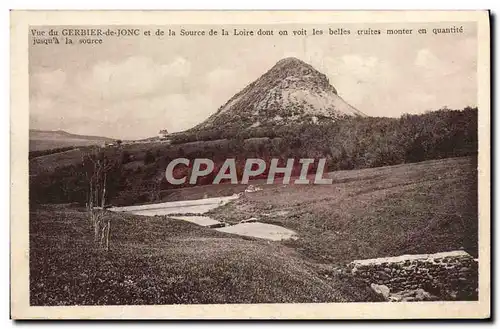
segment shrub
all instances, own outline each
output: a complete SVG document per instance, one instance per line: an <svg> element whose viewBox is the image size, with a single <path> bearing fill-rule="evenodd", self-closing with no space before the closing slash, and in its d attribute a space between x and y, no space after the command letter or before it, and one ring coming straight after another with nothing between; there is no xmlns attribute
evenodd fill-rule
<svg viewBox="0 0 500 329"><path fill-rule="evenodd" d="M156 158L150 150L147 150L144 159L144 164L146 165L154 163L156 160Z"/></svg>

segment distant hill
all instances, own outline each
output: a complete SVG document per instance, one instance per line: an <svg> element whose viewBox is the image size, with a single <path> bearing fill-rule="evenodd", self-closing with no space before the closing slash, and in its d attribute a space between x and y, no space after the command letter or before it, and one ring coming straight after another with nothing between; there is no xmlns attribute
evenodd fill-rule
<svg viewBox="0 0 500 329"><path fill-rule="evenodd" d="M114 139L106 137L82 135L73 134L62 130L50 131L30 129L29 134L29 151L37 151L76 146L80 146L99 145L103 143L114 141Z"/></svg>
<svg viewBox="0 0 500 329"><path fill-rule="evenodd" d="M296 58L286 58L279 61L268 71L235 95L216 112L205 121L192 129L196 131L210 129L225 128L236 126L240 129L249 129L264 126L271 126L307 122L315 123L325 119L330 121L344 116L365 116L364 114L346 102L337 94L337 90L330 84L328 78L310 65Z"/></svg>

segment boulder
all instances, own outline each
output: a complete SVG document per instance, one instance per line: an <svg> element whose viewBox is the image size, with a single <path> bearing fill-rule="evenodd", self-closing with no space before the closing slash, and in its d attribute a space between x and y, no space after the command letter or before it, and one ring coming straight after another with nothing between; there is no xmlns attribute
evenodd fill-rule
<svg viewBox="0 0 500 329"><path fill-rule="evenodd" d="M385 300L389 300L390 290L386 285L384 285L372 283L370 286L373 291L384 298Z"/></svg>
<svg viewBox="0 0 500 329"><path fill-rule="evenodd" d="M430 300L431 300L431 294L420 288L415 291L415 299L419 301Z"/></svg>

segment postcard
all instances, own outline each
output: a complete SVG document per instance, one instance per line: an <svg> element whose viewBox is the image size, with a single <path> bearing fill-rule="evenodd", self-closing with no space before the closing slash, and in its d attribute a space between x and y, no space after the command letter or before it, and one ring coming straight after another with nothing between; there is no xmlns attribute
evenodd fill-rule
<svg viewBox="0 0 500 329"><path fill-rule="evenodd" d="M409 319L490 318L490 43L489 12L479 11L11 11L11 317L15 319Z"/></svg>

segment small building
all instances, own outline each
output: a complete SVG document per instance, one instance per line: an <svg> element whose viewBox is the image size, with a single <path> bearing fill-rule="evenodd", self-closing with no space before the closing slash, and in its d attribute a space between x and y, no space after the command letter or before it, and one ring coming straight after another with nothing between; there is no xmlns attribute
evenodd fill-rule
<svg viewBox="0 0 500 329"><path fill-rule="evenodd" d="M169 135L168 131L165 129L162 130L161 129L158 135L159 138L162 139L167 139Z"/></svg>

